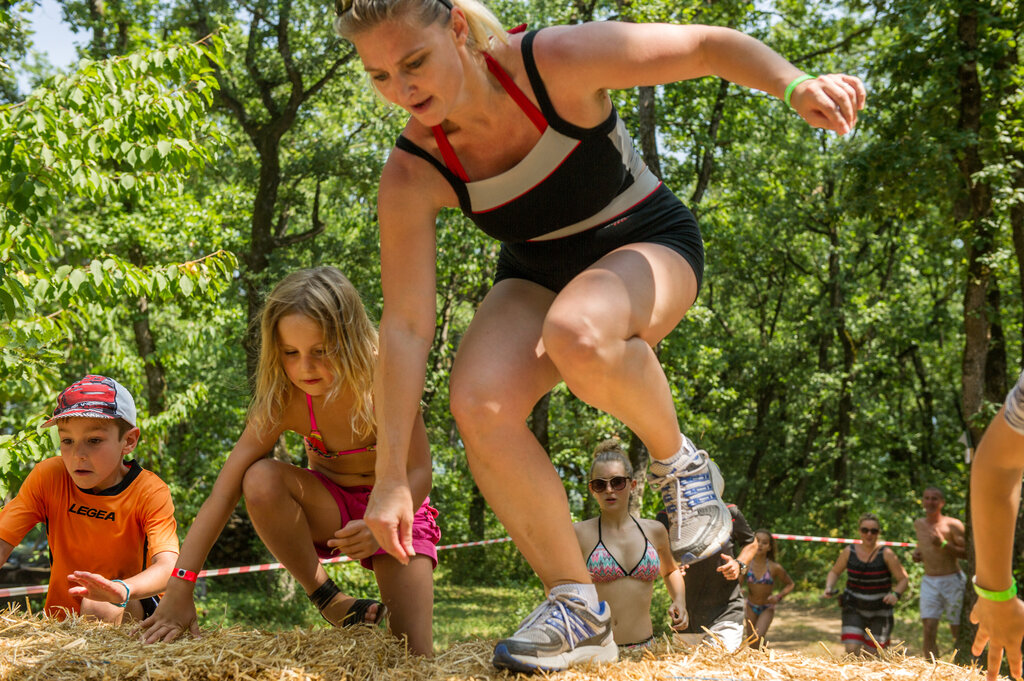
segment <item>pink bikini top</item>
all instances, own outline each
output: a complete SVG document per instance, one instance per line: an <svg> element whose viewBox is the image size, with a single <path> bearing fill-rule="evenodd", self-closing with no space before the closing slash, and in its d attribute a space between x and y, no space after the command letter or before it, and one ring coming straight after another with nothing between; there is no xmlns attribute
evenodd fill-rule
<svg viewBox="0 0 1024 681"><path fill-rule="evenodd" d="M587 568L595 583L604 583L627 577L633 578L647 582L655 581L660 576L660 560L656 549L648 540L639 523L631 517L645 539L645 548L643 556L632 570L627 573L603 544L600 516L598 519L599 539L586 562Z"/></svg>
<svg viewBox="0 0 1024 681"><path fill-rule="evenodd" d="M361 452L370 452L375 451L375 445L370 445L359 448L334 452L329 452L326 447L322 435L318 429L314 413L311 395L307 393L306 397L311 427L311 432L309 436L304 438L307 454L319 456L323 458L330 459Z"/></svg>

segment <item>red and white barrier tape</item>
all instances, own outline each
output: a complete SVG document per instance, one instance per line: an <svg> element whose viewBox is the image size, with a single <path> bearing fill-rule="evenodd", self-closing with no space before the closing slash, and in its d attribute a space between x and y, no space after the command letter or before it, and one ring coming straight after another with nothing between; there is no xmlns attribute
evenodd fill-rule
<svg viewBox="0 0 1024 681"><path fill-rule="evenodd" d="M197 574L200 578L267 571L280 569L284 566L279 562L263 564L202 570ZM0 598L5 597L40 594L46 594L49 585L36 585L0 589ZM436 550L446 550L502 543L511 541L510 537L438 546ZM321 559L321 564L332 564L349 562L354 560L346 555L333 558Z"/></svg>
<svg viewBox="0 0 1024 681"><path fill-rule="evenodd" d="M198 574L199 577L209 577L277 570L283 567L281 563L276 562L264 564L201 570ZM784 534L772 534L776 539L847 544L854 544L860 541L853 539ZM35 585L0 589L0 598L5 597L40 594L47 593L48 585ZM446 550L502 543L511 541L511 536L501 538L438 546L437 550ZM334 558L322 559L320 563L327 564L344 563L354 560L346 555ZM901 547L912 547L917 545L909 542L893 542L883 541L878 543L882 545Z"/></svg>
<svg viewBox="0 0 1024 681"><path fill-rule="evenodd" d="M773 533L773 537L778 539L831 543L848 544L856 544L861 542L861 540L856 539L825 537L784 534L777 534ZM878 545L898 547L915 547L916 543L904 542L878 541Z"/></svg>

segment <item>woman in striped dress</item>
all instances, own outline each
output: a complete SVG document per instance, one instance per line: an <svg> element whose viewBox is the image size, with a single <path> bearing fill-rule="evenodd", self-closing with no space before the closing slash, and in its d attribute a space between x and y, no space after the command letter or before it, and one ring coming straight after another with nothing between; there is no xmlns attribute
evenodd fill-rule
<svg viewBox="0 0 1024 681"><path fill-rule="evenodd" d="M842 617L841 638L847 653L859 653L863 650L873 654L877 652L877 647L885 648L889 645L893 624L893 608L908 588L908 575L893 550L879 544L880 522L874 514L866 513L859 518L860 543L850 545L843 549L827 576L824 596L829 599L839 594L836 585L843 571L847 573L846 585L841 597Z"/></svg>

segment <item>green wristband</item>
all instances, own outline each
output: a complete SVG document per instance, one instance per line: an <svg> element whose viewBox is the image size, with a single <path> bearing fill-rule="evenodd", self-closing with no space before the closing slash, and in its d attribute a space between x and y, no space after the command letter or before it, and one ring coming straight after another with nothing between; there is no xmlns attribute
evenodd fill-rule
<svg viewBox="0 0 1024 681"><path fill-rule="evenodd" d="M786 88L784 96L784 102L788 107L792 107L790 100L794 90L800 84L808 80L812 80L816 78L816 76L805 74L798 77L791 82Z"/></svg>
<svg viewBox="0 0 1024 681"><path fill-rule="evenodd" d="M975 575L972 579L975 592L981 597L991 601L1001 602L1010 600L1016 597L1017 593L1017 586L1015 581L1011 582L1011 587L1003 591L991 591L978 586Z"/></svg>
<svg viewBox="0 0 1024 681"><path fill-rule="evenodd" d="M940 545L940 548L944 548L947 546L948 542L948 540L943 539Z"/></svg>
<svg viewBox="0 0 1024 681"><path fill-rule="evenodd" d="M112 579L111 582L115 583L119 583L124 586L126 590L126 594L125 598L123 602L113 604L117 607L124 608L128 605L130 598L130 588L123 580L117 579Z"/></svg>

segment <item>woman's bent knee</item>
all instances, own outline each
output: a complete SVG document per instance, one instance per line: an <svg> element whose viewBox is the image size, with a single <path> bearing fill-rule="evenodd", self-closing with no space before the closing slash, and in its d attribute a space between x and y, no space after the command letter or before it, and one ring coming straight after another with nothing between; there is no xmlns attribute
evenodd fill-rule
<svg viewBox="0 0 1024 681"><path fill-rule="evenodd" d="M606 362L603 350L602 333L584 319L572 317L559 316L546 318L543 329L542 336L545 350L564 378L580 371L586 372L602 368Z"/></svg>

